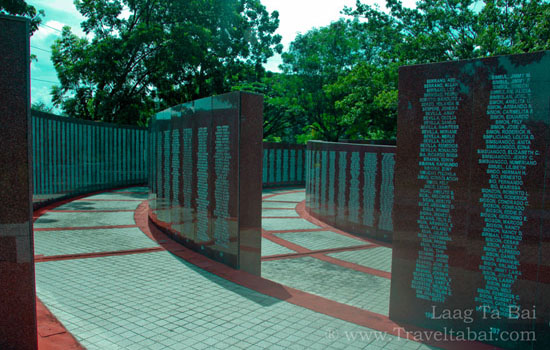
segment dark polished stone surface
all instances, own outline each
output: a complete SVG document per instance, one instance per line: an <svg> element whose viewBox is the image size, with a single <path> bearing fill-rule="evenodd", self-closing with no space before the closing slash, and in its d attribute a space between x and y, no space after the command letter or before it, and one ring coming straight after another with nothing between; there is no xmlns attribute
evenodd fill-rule
<svg viewBox="0 0 550 350"><path fill-rule="evenodd" d="M393 179L395 146L390 146L354 143L340 143L316 141L309 141L307 147L308 157L307 163L306 208L311 215L335 227L364 237L391 242L393 229L392 217L393 203Z"/></svg>
<svg viewBox="0 0 550 350"><path fill-rule="evenodd" d="M264 152L263 157L263 177L262 181L264 187L300 186L305 185L305 159L306 145L268 142L263 142L263 148Z"/></svg>
<svg viewBox="0 0 550 350"><path fill-rule="evenodd" d="M402 67L399 74L398 140L396 158L393 256L390 318L395 321L445 331L469 331L482 341L513 349L545 349L549 348L550 294L550 273L547 186L550 84L550 52L505 56L484 59Z"/></svg>
<svg viewBox="0 0 550 350"><path fill-rule="evenodd" d="M147 129L142 127L115 124L72 118L31 110L33 166L33 204L35 209L63 199L104 189L147 183L146 148Z"/></svg>
<svg viewBox="0 0 550 350"><path fill-rule="evenodd" d="M218 96L206 98L173 107L157 114L151 123L150 148L150 218L180 242L205 255L234 267L259 275L260 271L261 229L262 149L263 102L261 96L247 93L234 92Z"/></svg>
<svg viewBox="0 0 550 350"><path fill-rule="evenodd" d="M32 225L32 199L30 137L30 123L29 28L29 21L20 18L0 15L0 100L0 174L0 335L0 349L37 349L37 342Z"/></svg>

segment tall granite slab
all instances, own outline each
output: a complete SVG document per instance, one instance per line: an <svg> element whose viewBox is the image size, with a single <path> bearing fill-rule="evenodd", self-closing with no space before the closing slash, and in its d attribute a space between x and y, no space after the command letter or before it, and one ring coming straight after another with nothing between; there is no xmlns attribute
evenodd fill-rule
<svg viewBox="0 0 550 350"><path fill-rule="evenodd" d="M149 217L160 227L181 243L213 259L260 276L261 236L261 204L263 151L262 146L263 121L262 117L263 101L261 96L247 93L235 92L202 99L170 108L157 114L151 122L151 138L160 140L151 151L150 159L157 159L151 163L152 174L158 174L151 186L149 202L150 208Z"/></svg>
<svg viewBox="0 0 550 350"><path fill-rule="evenodd" d="M32 221L32 172L31 149L29 47L29 21L16 17L0 15L0 100L0 174L0 315L0 349L37 349L37 334L34 273Z"/></svg>
<svg viewBox="0 0 550 350"><path fill-rule="evenodd" d="M395 146L353 143L314 141L309 141L307 145L308 159L307 167L308 173L306 188L306 210L314 217L342 230L368 238L387 242L391 242L393 233L393 225L392 218L394 195L394 182Z"/></svg>
<svg viewBox="0 0 550 350"><path fill-rule="evenodd" d="M402 67L399 73L398 139L396 156L394 230L390 318L395 321L438 330L449 336L451 331L470 340L477 340L512 349L545 349L549 348L550 296L550 241L547 167L550 113L550 52L537 53L425 65Z"/></svg>

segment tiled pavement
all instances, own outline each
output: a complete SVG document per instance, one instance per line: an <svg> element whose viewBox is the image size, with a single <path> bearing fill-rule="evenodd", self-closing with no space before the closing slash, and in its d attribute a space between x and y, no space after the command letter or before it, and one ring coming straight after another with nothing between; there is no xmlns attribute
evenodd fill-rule
<svg viewBox="0 0 550 350"><path fill-rule="evenodd" d="M34 231L35 243L35 255L43 255L48 256L74 254L79 254L128 250L158 247L159 245L143 234L140 228L129 228L92 229L80 230L42 231Z"/></svg>
<svg viewBox="0 0 550 350"><path fill-rule="evenodd" d="M376 248L354 251L346 251L327 254L329 256L345 261L387 272L391 272L391 248L383 247L376 247Z"/></svg>
<svg viewBox="0 0 550 350"><path fill-rule="evenodd" d="M36 264L37 295L71 333L88 349L394 349L427 349L432 347L384 333L314 311L246 288L201 269L165 251L42 262ZM392 257L387 248L348 250L366 242L330 231L290 233L277 234L278 244L269 239L269 230L320 229L305 219L285 219L264 219L263 257L262 272L267 278L322 297L377 313L386 315L389 296L389 279L367 274L347 267L339 261L387 271ZM156 247L155 243L134 227L75 230L55 230L62 227L119 226L135 225L133 212L94 212L94 210L133 210L138 202L146 198L145 189L135 188L91 196L65 205L47 213L36 221L35 228L49 228L49 231L35 231L36 254L51 255L75 254ZM303 198L305 193L266 189L264 195L277 195L264 201L264 207L294 212L296 206ZM290 242L312 253L307 257L283 245ZM332 262L320 260L315 249L339 248L320 255L330 257ZM263 216L284 217L288 215L272 215L271 210L265 210ZM87 212L64 212L60 210L82 210Z"/></svg>
<svg viewBox="0 0 550 350"><path fill-rule="evenodd" d="M278 255L283 254L296 253L296 252L288 248L284 247L269 240L265 238L262 238L262 243L261 241L262 246L261 250L262 256Z"/></svg>
<svg viewBox="0 0 550 350"><path fill-rule="evenodd" d="M387 316L389 311L390 279L371 275L310 257L300 257L300 258L266 261L262 262L262 276L288 286L348 305L357 307Z"/></svg>
<svg viewBox="0 0 550 350"><path fill-rule="evenodd" d="M355 246L369 244L367 242L338 234L330 231L315 231L311 232L294 232L275 234L275 236L308 249L311 250L320 250L334 248L352 247ZM312 227L316 229L320 227Z"/></svg>

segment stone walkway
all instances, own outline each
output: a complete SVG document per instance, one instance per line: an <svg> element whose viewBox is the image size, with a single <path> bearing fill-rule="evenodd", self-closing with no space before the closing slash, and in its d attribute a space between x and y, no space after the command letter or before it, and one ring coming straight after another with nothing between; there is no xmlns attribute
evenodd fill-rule
<svg viewBox="0 0 550 350"><path fill-rule="evenodd" d="M391 250L310 221L303 212L304 189L265 190L263 204L262 277L281 284L258 279L267 286L264 293L244 286L239 282L208 271L164 248L163 241L154 241L137 225L135 211L147 197L146 187L136 187L80 198L44 212L35 222L36 287L38 297L81 344L88 349L390 349L408 350L436 348L384 332L392 322L387 320L390 279ZM357 313L357 322L346 321L347 315L338 311L338 304ZM275 286L288 295L284 298L273 297L269 291ZM377 320L372 327L364 327L368 319ZM364 322L361 311L368 315Z"/></svg>

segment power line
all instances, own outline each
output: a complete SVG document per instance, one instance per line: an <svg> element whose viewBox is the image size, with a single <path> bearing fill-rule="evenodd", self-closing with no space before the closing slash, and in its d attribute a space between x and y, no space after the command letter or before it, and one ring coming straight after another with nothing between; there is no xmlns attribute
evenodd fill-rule
<svg viewBox="0 0 550 350"><path fill-rule="evenodd" d="M52 51L37 47L36 46L30 45L30 47L35 49L50 53L52 52Z"/></svg>
<svg viewBox="0 0 550 350"><path fill-rule="evenodd" d="M60 83L58 82L57 82L45 80L35 78L31 78L31 80L40 81L40 82L44 82L56 84Z"/></svg>
<svg viewBox="0 0 550 350"><path fill-rule="evenodd" d="M45 27L52 29L59 32L61 32L63 31L58 29L45 24L40 23L39 25Z"/></svg>

